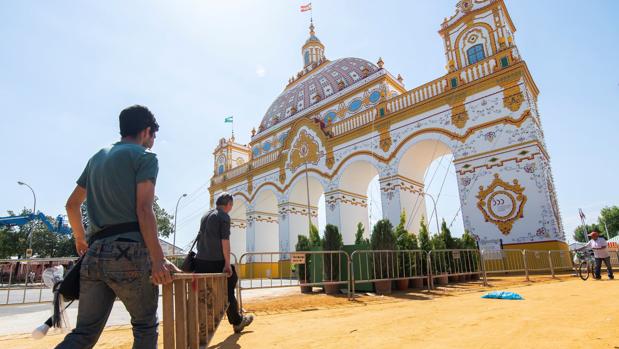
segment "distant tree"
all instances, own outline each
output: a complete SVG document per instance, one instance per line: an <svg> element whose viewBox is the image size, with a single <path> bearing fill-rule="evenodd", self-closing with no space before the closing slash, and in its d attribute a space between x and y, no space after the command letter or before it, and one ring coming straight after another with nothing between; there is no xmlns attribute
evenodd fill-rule
<svg viewBox="0 0 619 349"><path fill-rule="evenodd" d="M573 237L576 241L584 243L586 243L588 240L587 234L594 230L601 232L601 230L597 223L596 225L595 223L593 224L587 224L585 228L586 228L586 232L585 232L583 227L584 226L580 225L574 230L574 234Z"/></svg>
<svg viewBox="0 0 619 349"><path fill-rule="evenodd" d="M608 228L608 233L609 239L619 235L619 206L609 206L611 207L606 207L601 210L600 215L598 219L600 232L606 237L606 228Z"/></svg>
<svg viewBox="0 0 619 349"><path fill-rule="evenodd" d="M160 237L167 238L173 233L174 229L172 221L174 217L166 211L166 210L159 206L157 196L155 199L153 207L157 221L158 233Z"/></svg>

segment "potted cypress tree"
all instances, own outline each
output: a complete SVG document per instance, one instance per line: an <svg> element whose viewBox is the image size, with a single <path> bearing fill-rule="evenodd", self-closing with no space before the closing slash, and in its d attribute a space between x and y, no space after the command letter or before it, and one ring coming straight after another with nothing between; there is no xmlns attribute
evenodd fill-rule
<svg viewBox="0 0 619 349"><path fill-rule="evenodd" d="M310 261L309 256L307 253L305 256L305 264L300 264L296 266L298 273L298 279L300 284L300 288L302 293L312 293L312 286L305 285L303 284L307 284L309 279L311 279L310 274L310 267L309 269ZM302 235L298 235L298 241L296 245L296 251L310 251L310 241L307 236Z"/></svg>
<svg viewBox="0 0 619 349"><path fill-rule="evenodd" d="M395 250L396 246L396 241L392 226L389 220L384 219L377 222L373 229L371 237L371 246L372 250ZM388 278L391 272L391 263L393 263L393 257L388 253L378 253L377 257L375 253L374 262L375 269L378 275L373 276L376 278ZM381 294L387 294L391 293L391 280L385 280L381 281L375 281L374 284L376 293Z"/></svg>
<svg viewBox="0 0 619 349"><path fill-rule="evenodd" d="M401 212L399 223L395 230L396 244L398 250L412 250L412 237L405 228L406 219L406 215L404 211ZM399 278L410 276L410 273L412 261L411 260L412 256L408 253L397 253L398 264L397 262L398 271L396 276ZM398 279L396 282L396 288L401 291L408 289L409 279Z"/></svg>
<svg viewBox="0 0 619 349"><path fill-rule="evenodd" d="M340 253L337 253L324 254L324 286L326 294L338 294L340 285L328 283L339 280ZM324 235L322 242L323 251L340 251L343 247L343 239L336 225L327 224L325 228Z"/></svg>

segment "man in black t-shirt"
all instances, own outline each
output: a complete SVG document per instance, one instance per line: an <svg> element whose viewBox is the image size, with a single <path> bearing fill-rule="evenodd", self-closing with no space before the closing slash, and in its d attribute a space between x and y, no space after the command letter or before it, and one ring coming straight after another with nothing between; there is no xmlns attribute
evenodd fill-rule
<svg viewBox="0 0 619 349"><path fill-rule="evenodd" d="M222 271L228 275L228 296L229 306L227 310L227 315L229 323L233 326L235 333L239 333L253 321L253 315L248 315L242 316L239 311L238 307L238 303L235 297L235 291L238 278L234 267L230 262L230 217L228 213L232 210L233 204L233 198L230 194L224 193L217 198L216 204L216 208L209 211L202 217L197 245L197 254L195 262L195 271L199 273L220 273Z"/></svg>

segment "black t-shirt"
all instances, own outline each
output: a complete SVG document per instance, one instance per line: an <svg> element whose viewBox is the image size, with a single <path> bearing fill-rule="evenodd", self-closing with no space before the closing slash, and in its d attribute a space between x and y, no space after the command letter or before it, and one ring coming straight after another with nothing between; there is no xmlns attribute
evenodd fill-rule
<svg viewBox="0 0 619 349"><path fill-rule="evenodd" d="M221 209L213 209L205 214L201 219L199 235L197 246L197 254L196 258L209 261L225 261L221 241L222 240L229 240L230 236L230 216Z"/></svg>

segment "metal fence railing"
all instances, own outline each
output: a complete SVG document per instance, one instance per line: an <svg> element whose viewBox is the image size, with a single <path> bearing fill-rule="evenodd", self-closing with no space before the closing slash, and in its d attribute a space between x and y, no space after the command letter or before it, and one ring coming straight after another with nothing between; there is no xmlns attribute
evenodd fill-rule
<svg viewBox="0 0 619 349"><path fill-rule="evenodd" d="M434 250L427 252L420 250L357 250L350 254L344 251L257 252L244 253L239 259L233 255L231 262L235 265L239 279L236 292L242 308L242 290L287 287L311 288L316 287L335 288L336 292L343 290L351 300L358 290L372 290L372 282L406 280L418 288L423 288L424 284L430 289L436 284L476 280L481 277L485 285L490 275L524 275L528 282L531 274L549 274L553 276L557 273L574 271L573 253L566 250L471 250L461 249L457 250ZM0 260L0 305L48 302L53 299L53 293L43 284L42 273L46 268L62 264L68 271L77 258L66 258L54 258L10 259ZM611 262L614 268L619 267L619 251L611 251ZM166 256L179 267L186 255Z"/></svg>
<svg viewBox="0 0 619 349"><path fill-rule="evenodd" d="M69 258L43 258L21 259L6 259L0 260L0 305L20 304L48 302L53 300L53 293L44 285L42 276L44 269L59 265L64 265L65 271L74 265L77 258L71 257Z"/></svg>
<svg viewBox="0 0 619 349"><path fill-rule="evenodd" d="M242 308L242 290L288 287L338 287L345 286L347 297L351 295L349 286L350 274L350 256L344 251L312 251L290 252L251 252L243 254L238 260L237 267L239 275L238 291L240 308Z"/></svg>
<svg viewBox="0 0 619 349"><path fill-rule="evenodd" d="M401 280L420 280L423 288L423 282L428 279L427 266L427 253L422 250L356 250L351 255L351 281L352 295L354 296L357 284L373 282ZM429 283L426 282L429 290Z"/></svg>
<svg viewBox="0 0 619 349"><path fill-rule="evenodd" d="M436 280L440 284L447 284L450 278L454 281L465 281L467 276L477 279L482 278L485 285L486 284L485 275L482 264L480 251L473 249L452 249L450 250L432 250L428 252L428 258L430 279L430 285L432 288Z"/></svg>

